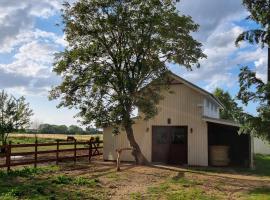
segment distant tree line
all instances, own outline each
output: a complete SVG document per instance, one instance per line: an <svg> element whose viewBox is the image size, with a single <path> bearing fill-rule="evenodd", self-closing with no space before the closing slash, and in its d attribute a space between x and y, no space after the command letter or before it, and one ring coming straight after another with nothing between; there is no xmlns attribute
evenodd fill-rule
<svg viewBox="0 0 270 200"><path fill-rule="evenodd" d="M38 128L39 129L30 129L25 132L32 133L37 133L54 134L69 134L73 135L78 134L86 134L84 135L91 134L99 134L102 132L96 128L88 127L84 130L84 129L76 125L72 125L68 126L64 125L43 124L40 124Z"/></svg>

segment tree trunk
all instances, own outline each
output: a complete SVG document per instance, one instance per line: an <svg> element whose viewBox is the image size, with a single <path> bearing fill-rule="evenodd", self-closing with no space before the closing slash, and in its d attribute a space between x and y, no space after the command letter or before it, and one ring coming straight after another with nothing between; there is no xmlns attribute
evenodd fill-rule
<svg viewBox="0 0 270 200"><path fill-rule="evenodd" d="M267 72L267 81L269 84L270 80L270 47L268 47L268 57L267 70L268 74Z"/></svg>
<svg viewBox="0 0 270 200"><path fill-rule="evenodd" d="M132 155L134 156L136 163L137 164L141 165L145 165L149 164L149 163L142 153L140 148L136 141L135 140L134 136L133 131L132 125L126 125L125 128L127 135L128 141L129 139L130 144L133 149L132 151Z"/></svg>
<svg viewBox="0 0 270 200"><path fill-rule="evenodd" d="M270 83L270 47L268 47L268 55L267 70L267 83ZM270 105L270 94L268 94L268 99L267 99L269 107Z"/></svg>

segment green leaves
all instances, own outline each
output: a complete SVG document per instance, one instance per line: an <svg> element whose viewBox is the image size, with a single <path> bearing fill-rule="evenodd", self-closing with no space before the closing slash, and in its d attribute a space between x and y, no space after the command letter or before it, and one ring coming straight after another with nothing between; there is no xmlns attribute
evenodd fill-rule
<svg viewBox="0 0 270 200"><path fill-rule="evenodd" d="M5 144L7 139L8 133L9 133L14 130L22 129L26 128L29 124L30 122L30 118L32 114L32 110L29 108L29 104L25 102L25 98L23 97L18 98L20 99L16 99L12 96L9 96L3 89L0 94L0 141L4 144Z"/></svg>
<svg viewBox="0 0 270 200"><path fill-rule="evenodd" d="M252 71L247 67L243 67L239 76L240 89L238 95L238 99L242 101L246 106L252 101L258 104L257 109L257 116L247 115L245 119L242 123L242 128L241 126L240 132L244 133L248 133L264 138L268 139L270 142L270 133L269 129L270 125L270 108L269 104L270 94L270 83L265 84L262 80L256 77L256 73Z"/></svg>
<svg viewBox="0 0 270 200"><path fill-rule="evenodd" d="M248 105L251 101L257 103L257 115L247 115L245 119L242 123L242 128L241 126L240 132L245 133L250 133L260 137L266 138L270 141L270 87L270 77L268 77L268 83L266 84L260 79L256 77L256 73L252 71L246 66L241 69L239 76L240 89L238 95L238 99L241 100L244 105ZM246 41L252 44L260 44L263 49L267 44L268 48L268 51L270 51L269 47L270 43L270 0L243 0L243 5L247 8L250 13L249 17L247 19L255 22L259 25L257 29L248 30L239 35L236 41L236 45L242 41ZM268 70L270 70L270 63L268 63ZM269 52L267 56L270 56ZM269 72L267 76L270 76Z"/></svg>
<svg viewBox="0 0 270 200"><path fill-rule="evenodd" d="M64 29L69 46L65 51L57 55L54 70L63 79L62 83L51 91L50 99L61 98L60 106L74 107L80 110L77 116L81 118L83 123L87 125L94 123L98 126L104 126L111 125L115 126L133 123L132 118L134 111L138 108L147 120L157 114L156 105L162 97L159 92L167 83L164 78L167 71L166 63L170 62L182 65L190 69L197 64L199 59L206 57L202 52L200 43L192 38L191 33L198 30L198 25L194 23L190 17L182 15L176 10L176 2L172 0L127 0L123 1L115 0L80 0L71 5L65 4L63 15ZM158 80L159 84L150 84L153 80Z"/></svg>
<svg viewBox="0 0 270 200"><path fill-rule="evenodd" d="M247 8L250 13L250 15L246 18L255 22L259 25L258 29L249 30L245 31L241 34L240 34L236 40L236 45L238 45L238 43L242 41L246 41L252 44L261 44L262 48L263 46L264 48L265 44L269 47L270 43L270 1L268 0L243 0L243 5Z"/></svg>
<svg viewBox="0 0 270 200"><path fill-rule="evenodd" d="M222 119L233 120L239 122L243 122L244 118L246 115L241 107L239 107L235 99L233 99L229 93L222 90L223 89L217 88L216 89L214 92L214 94L220 101L224 106L225 107L224 109L220 111L220 116Z"/></svg>

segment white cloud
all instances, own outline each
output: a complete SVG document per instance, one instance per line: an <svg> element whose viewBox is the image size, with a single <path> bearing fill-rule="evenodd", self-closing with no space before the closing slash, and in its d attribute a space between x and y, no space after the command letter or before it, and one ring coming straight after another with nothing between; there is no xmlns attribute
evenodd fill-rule
<svg viewBox="0 0 270 200"><path fill-rule="evenodd" d="M173 67L174 71L178 72L187 79L193 82L203 84L206 90L212 91L216 87L222 87L231 88L236 86L238 81L238 74L235 73L241 66L253 63L257 72L257 76L266 80L265 70L266 72L266 54L264 50L254 47L252 48L245 43L241 44L241 48L237 48L235 45L235 39L245 28L235 24L243 20L248 14L244 7L241 5L241 1L229 0L225 1L205 0L201 1L193 0L182 0L179 5L180 12L191 16L194 21L200 25L200 30L193 36L203 43L204 52L208 58L201 61L201 68L193 70L194 71L179 70Z"/></svg>
<svg viewBox="0 0 270 200"><path fill-rule="evenodd" d="M46 19L51 16L58 14L64 0L22 0L18 1L8 0L1 0L0 3L0 54L4 54L9 56L9 62L3 60L0 64L0 84L2 88L21 94L34 94L38 95L47 93L53 83L54 85L58 80L51 70L55 52L67 45L63 35L57 35L53 32L37 29L35 26L35 22L37 18L41 18Z"/></svg>
<svg viewBox="0 0 270 200"><path fill-rule="evenodd" d="M255 61L254 64L255 64L256 76L261 79L266 83L267 81L267 60L266 53L264 54L265 56L260 57L259 60Z"/></svg>
<svg viewBox="0 0 270 200"><path fill-rule="evenodd" d="M191 16L194 21L200 25L200 29L198 34L195 35L202 41L205 41L212 32L219 26L225 23L234 21L235 20L243 19L246 15L246 10L242 7L241 1L231 0L181 0L178 6L180 12Z"/></svg>
<svg viewBox="0 0 270 200"><path fill-rule="evenodd" d="M185 78L193 82L198 82L202 81L206 84L205 89L212 91L216 87L220 87L224 86L229 87L235 86L231 83L236 83L237 79L237 75L232 74L230 71L237 65L238 59L233 59L231 58L234 52L238 50L234 43L235 39L239 33L243 30L241 28L230 23L226 23L228 24L223 24L217 27L212 32L208 37L205 43L204 49L204 53L207 55L207 59L203 59L201 62L201 68L188 72L182 70L182 73Z"/></svg>

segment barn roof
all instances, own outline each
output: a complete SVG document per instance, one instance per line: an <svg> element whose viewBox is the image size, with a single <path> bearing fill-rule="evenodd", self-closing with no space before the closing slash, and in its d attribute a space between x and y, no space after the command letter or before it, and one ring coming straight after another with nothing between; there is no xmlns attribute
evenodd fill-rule
<svg viewBox="0 0 270 200"><path fill-rule="evenodd" d="M224 105L220 102L218 98L217 98L211 93L190 82L183 78L170 71L169 72L169 76L170 76L184 84L193 89L207 96L215 102L221 107L224 108Z"/></svg>

